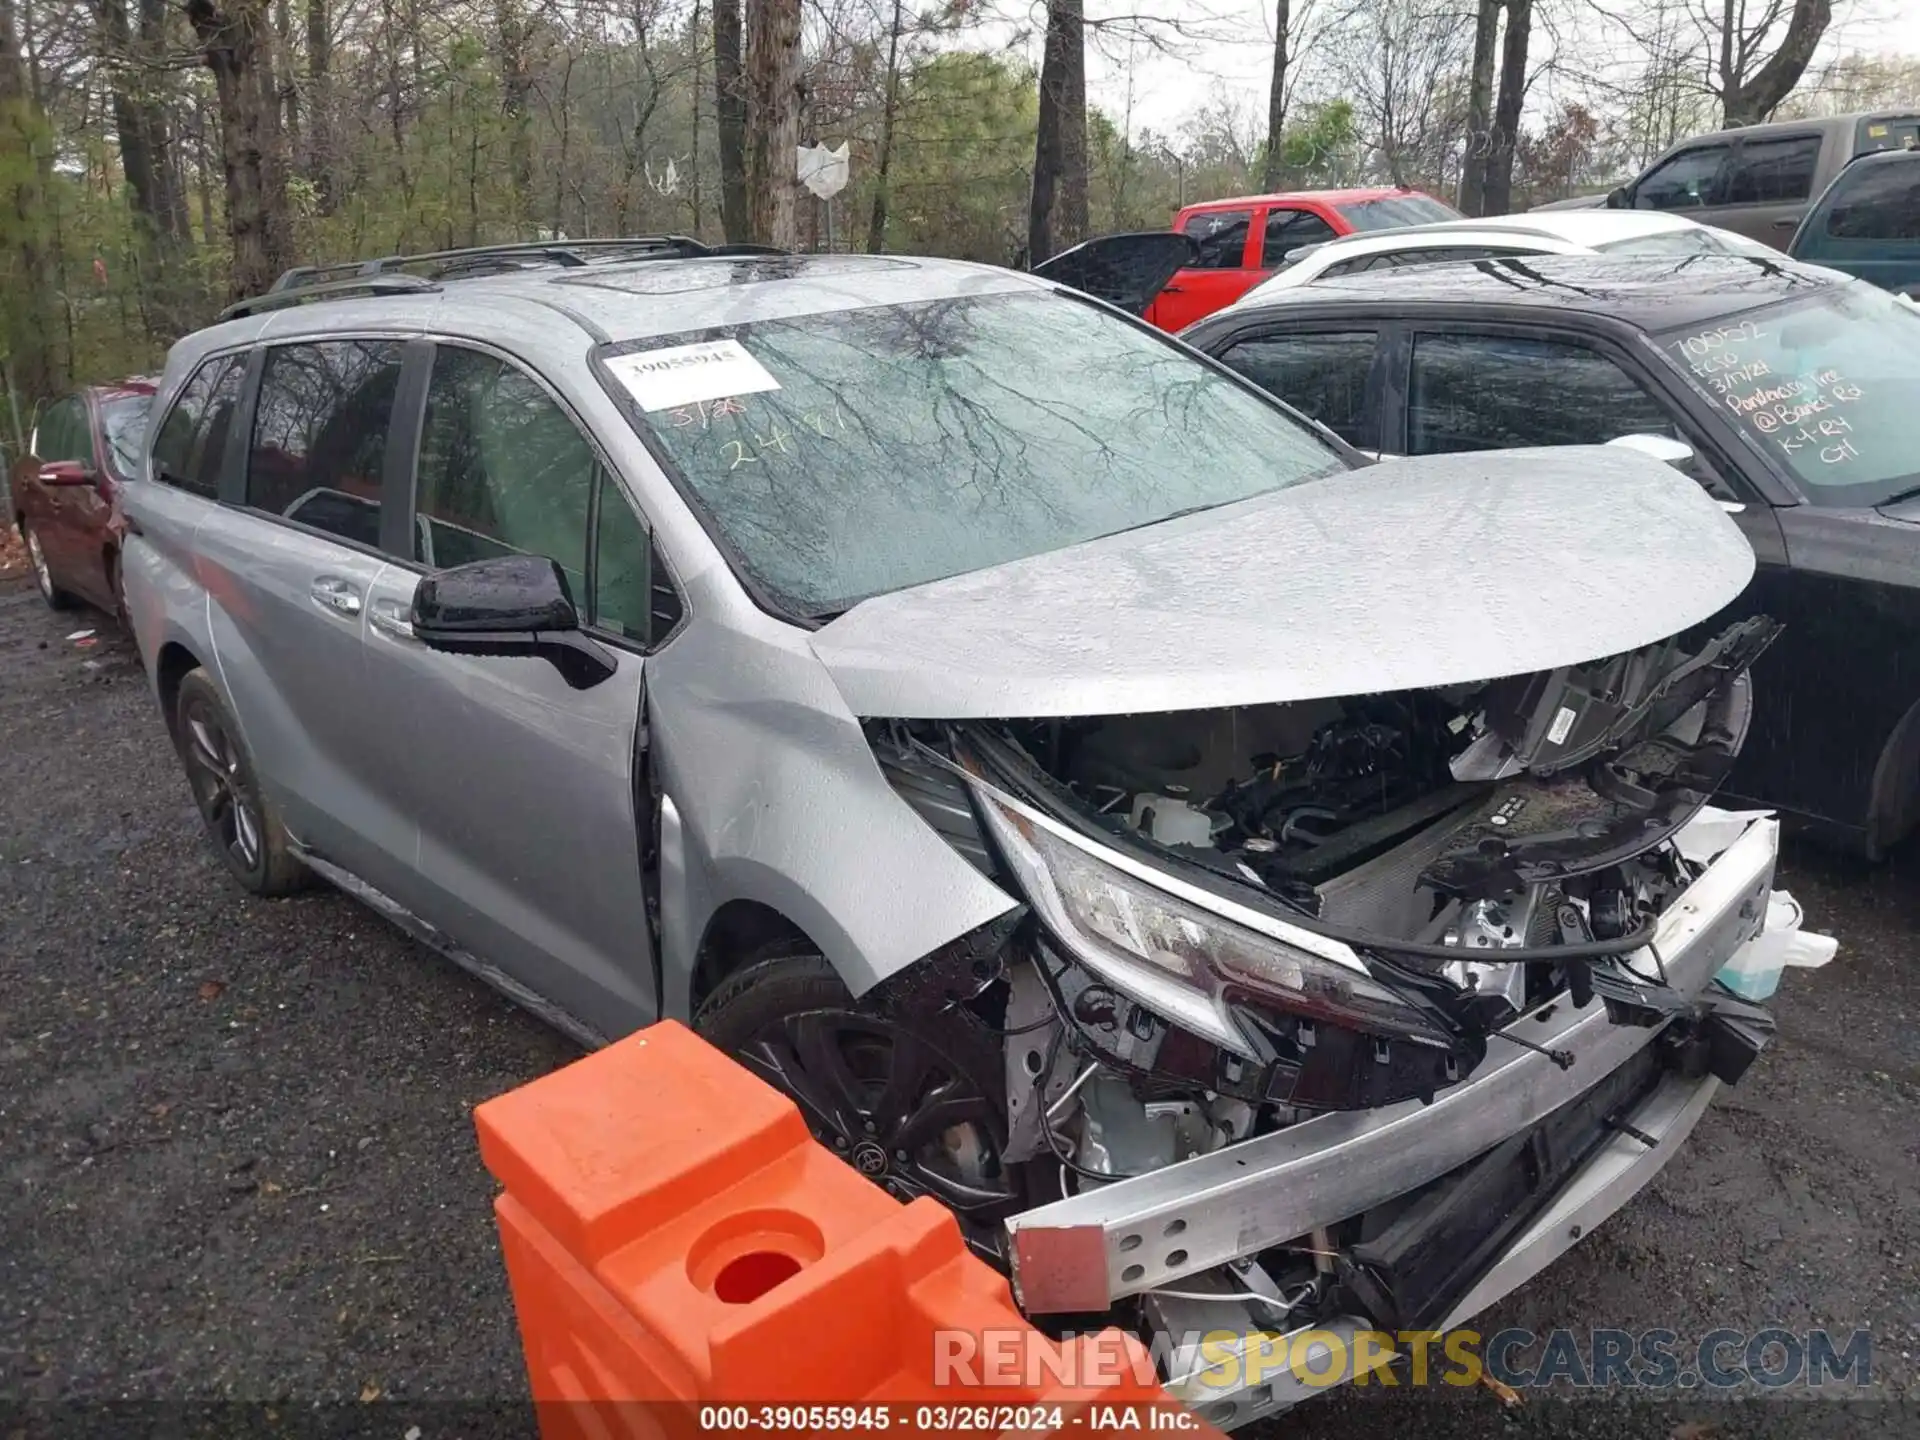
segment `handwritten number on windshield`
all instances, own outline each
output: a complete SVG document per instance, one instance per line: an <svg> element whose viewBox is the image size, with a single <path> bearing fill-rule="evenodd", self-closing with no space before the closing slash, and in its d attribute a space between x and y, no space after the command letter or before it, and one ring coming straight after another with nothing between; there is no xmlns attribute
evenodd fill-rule
<svg viewBox="0 0 1920 1440"><path fill-rule="evenodd" d="M1766 360L1741 349L1749 342L1769 338L1749 320L1697 333L1678 342L1676 347L1692 371L1733 414L1776 445L1785 456L1813 449L1822 464L1834 466L1859 457L1860 451L1845 435L1853 429L1849 421L1835 411L1863 399L1863 387L1845 378L1837 368L1826 367L1795 374L1779 375Z"/></svg>

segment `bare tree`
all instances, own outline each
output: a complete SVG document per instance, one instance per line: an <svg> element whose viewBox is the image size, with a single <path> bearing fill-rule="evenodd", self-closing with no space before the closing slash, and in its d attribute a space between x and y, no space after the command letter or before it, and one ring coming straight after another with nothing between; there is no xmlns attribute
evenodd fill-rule
<svg viewBox="0 0 1920 1440"><path fill-rule="evenodd" d="M1471 39L1453 0L1355 0L1336 16L1321 45L1331 89L1351 102L1376 173L1393 184L1440 183L1458 147L1466 116L1463 101Z"/></svg>
<svg viewBox="0 0 1920 1440"><path fill-rule="evenodd" d="M1288 105L1288 79L1291 8L1290 0L1275 0L1274 55L1269 88L1263 188L1270 192L1280 190L1283 174L1283 136Z"/></svg>
<svg viewBox="0 0 1920 1440"><path fill-rule="evenodd" d="M47 240L45 210L54 139L29 77L15 0L0 0L0 232L7 242L0 252L0 355L9 401L22 394L28 401L52 394L65 385L65 368L54 343L54 268ZM9 406L9 423L18 416Z"/></svg>
<svg viewBox="0 0 1920 1440"><path fill-rule="evenodd" d="M891 172L899 103L900 75L900 48L903 26L904 0L893 0L891 21L887 34L886 64L880 135L876 158L873 202L868 229L867 248L869 253L878 254L883 250L888 210L888 183Z"/></svg>
<svg viewBox="0 0 1920 1440"><path fill-rule="evenodd" d="M1036 264L1085 238L1089 229L1087 128L1085 82L1085 25L1083 0L1050 0L1044 41L1028 231L1028 264Z"/></svg>
<svg viewBox="0 0 1920 1440"><path fill-rule="evenodd" d="M729 243L744 243L750 238L746 169L746 127L747 103L743 64L742 0L713 0L713 30L717 140L720 171L722 231Z"/></svg>
<svg viewBox="0 0 1920 1440"><path fill-rule="evenodd" d="M1486 178L1490 148L1494 73L1502 0L1478 0L1469 86L1464 157L1458 205L1462 212L1471 216L1484 215Z"/></svg>
<svg viewBox="0 0 1920 1440"><path fill-rule="evenodd" d="M333 166L334 150L334 105L332 63L333 34L327 0L305 0L306 71L308 90L308 110L302 171L313 183L321 213L330 213L336 200Z"/></svg>
<svg viewBox="0 0 1920 1440"><path fill-rule="evenodd" d="M1831 0L1792 0L1786 27L1771 54L1762 59L1787 0L1763 0L1753 15L1748 0L1721 0L1717 92L1722 104L1725 127L1755 123L1769 117L1802 78L1831 19Z"/></svg>
<svg viewBox="0 0 1920 1440"><path fill-rule="evenodd" d="M200 43L204 62L213 73L219 109L228 234L233 248L229 290L236 300L262 291L291 263L292 253L286 190L286 166L273 75L265 0L186 0L186 12Z"/></svg>
<svg viewBox="0 0 1920 1440"><path fill-rule="evenodd" d="M1482 213L1502 216L1510 211L1514 159L1520 132L1520 123L1529 79L1527 67L1533 0L1505 0L1507 11L1497 100L1487 157Z"/></svg>
<svg viewBox="0 0 1920 1440"><path fill-rule="evenodd" d="M532 27L516 0L495 0L496 43L501 77L501 110L507 128L509 173L514 208L513 227L516 232L529 222L534 212L532 140L529 101L533 84L531 47ZM637 2L635 25L644 23Z"/></svg>
<svg viewBox="0 0 1920 1440"><path fill-rule="evenodd" d="M749 229L755 242L790 249L798 247L796 156L800 135L802 65L800 0L749 0L745 68L747 105L746 126L746 175Z"/></svg>

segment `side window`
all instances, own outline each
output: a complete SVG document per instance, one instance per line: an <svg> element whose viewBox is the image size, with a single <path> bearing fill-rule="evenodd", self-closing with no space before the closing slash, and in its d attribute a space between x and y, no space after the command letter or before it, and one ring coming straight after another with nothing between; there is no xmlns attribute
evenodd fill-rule
<svg viewBox="0 0 1920 1440"><path fill-rule="evenodd" d="M1237 342L1219 358L1267 391L1326 426L1350 444L1359 446L1370 441L1372 429L1366 422L1367 381L1377 344L1373 331L1258 336Z"/></svg>
<svg viewBox="0 0 1920 1440"><path fill-rule="evenodd" d="M645 644L667 634L680 620L681 604L645 526L612 479L602 472L597 532L595 538L595 593L590 624Z"/></svg>
<svg viewBox="0 0 1920 1440"><path fill-rule="evenodd" d="M1283 263L1290 252L1302 246L1320 243L1335 238L1336 233L1328 223L1310 211L1277 209L1269 210L1264 227L1262 261L1263 268L1273 269Z"/></svg>
<svg viewBox="0 0 1920 1440"><path fill-rule="evenodd" d="M1842 181L1828 203L1824 234L1833 239L1920 242L1920 160L1910 161L1879 163L1855 171L1848 179Z"/></svg>
<svg viewBox="0 0 1920 1440"><path fill-rule="evenodd" d="M1237 269L1245 267L1245 250L1252 219L1252 211L1201 212L1190 217L1182 229L1198 245L1198 253L1192 268Z"/></svg>
<svg viewBox="0 0 1920 1440"><path fill-rule="evenodd" d="M402 346L394 341L347 340L280 346L268 351L256 407L248 461L246 503L252 508L317 528L360 545L379 545L382 480L387 437L401 365Z"/></svg>
<svg viewBox="0 0 1920 1440"><path fill-rule="evenodd" d="M585 622L645 643L677 620L678 601L656 559L647 530L571 417L533 377L509 362L478 351L442 344L436 351L426 404L416 485L415 559L438 569L513 552L540 555L558 561ZM597 534L592 534L596 487L599 491ZM672 614L665 627L656 622L663 608Z"/></svg>
<svg viewBox="0 0 1920 1440"><path fill-rule="evenodd" d="M538 554L556 560L565 571L576 603L585 609L588 529L597 458L581 433L538 383L518 368L485 353L444 345L436 351L427 399L416 490L415 559L440 569L508 553Z"/></svg>
<svg viewBox="0 0 1920 1440"><path fill-rule="evenodd" d="M69 461L77 460L91 463L93 456L83 399L77 395L66 397L49 406L42 416L35 430L33 453L42 462Z"/></svg>
<svg viewBox="0 0 1920 1440"><path fill-rule="evenodd" d="M152 479L209 499L218 499L220 476L233 416L240 400L245 368L241 357L219 356L202 363L182 389L156 434L152 449Z"/></svg>
<svg viewBox="0 0 1920 1440"><path fill-rule="evenodd" d="M1416 455L1510 447L1598 444L1629 434L1677 434L1664 409L1610 359L1581 345L1553 340L1484 335L1423 335L1414 339L1408 397L1408 451Z"/></svg>
<svg viewBox="0 0 1920 1440"><path fill-rule="evenodd" d="M1723 144L1696 147L1673 156L1647 173L1636 185L1633 194L1633 207L1637 209L1672 210L1723 204L1722 172L1730 148Z"/></svg>
<svg viewBox="0 0 1920 1440"><path fill-rule="evenodd" d="M1819 135L1810 135L1746 141L1738 147L1727 170L1721 204L1767 204L1805 201L1811 194L1821 146Z"/></svg>

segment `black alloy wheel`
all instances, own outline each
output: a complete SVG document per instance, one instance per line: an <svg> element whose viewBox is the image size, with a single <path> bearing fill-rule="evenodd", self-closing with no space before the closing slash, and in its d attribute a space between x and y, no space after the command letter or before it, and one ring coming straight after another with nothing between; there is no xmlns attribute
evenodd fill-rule
<svg viewBox="0 0 1920 1440"><path fill-rule="evenodd" d="M957 1018L938 1024L854 1001L824 958L808 955L760 961L727 980L700 1008L696 1029L795 1102L816 1139L901 1201L928 1195L953 1212L975 1250L1004 1266L1004 1219L1025 1207L1024 1188L1004 1159L1005 1115L998 1050Z"/></svg>

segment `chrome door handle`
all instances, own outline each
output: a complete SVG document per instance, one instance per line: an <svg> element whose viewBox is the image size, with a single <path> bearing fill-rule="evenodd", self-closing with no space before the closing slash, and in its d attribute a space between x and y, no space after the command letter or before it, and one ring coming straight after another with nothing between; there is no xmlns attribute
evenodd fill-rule
<svg viewBox="0 0 1920 1440"><path fill-rule="evenodd" d="M313 581L309 591L310 599L322 608L345 617L358 617L363 609L362 597L350 582L334 576L320 576Z"/></svg>
<svg viewBox="0 0 1920 1440"><path fill-rule="evenodd" d="M375 600L369 615L370 622L374 628L395 639L412 641L416 639L410 617L410 606L395 600L382 598Z"/></svg>

